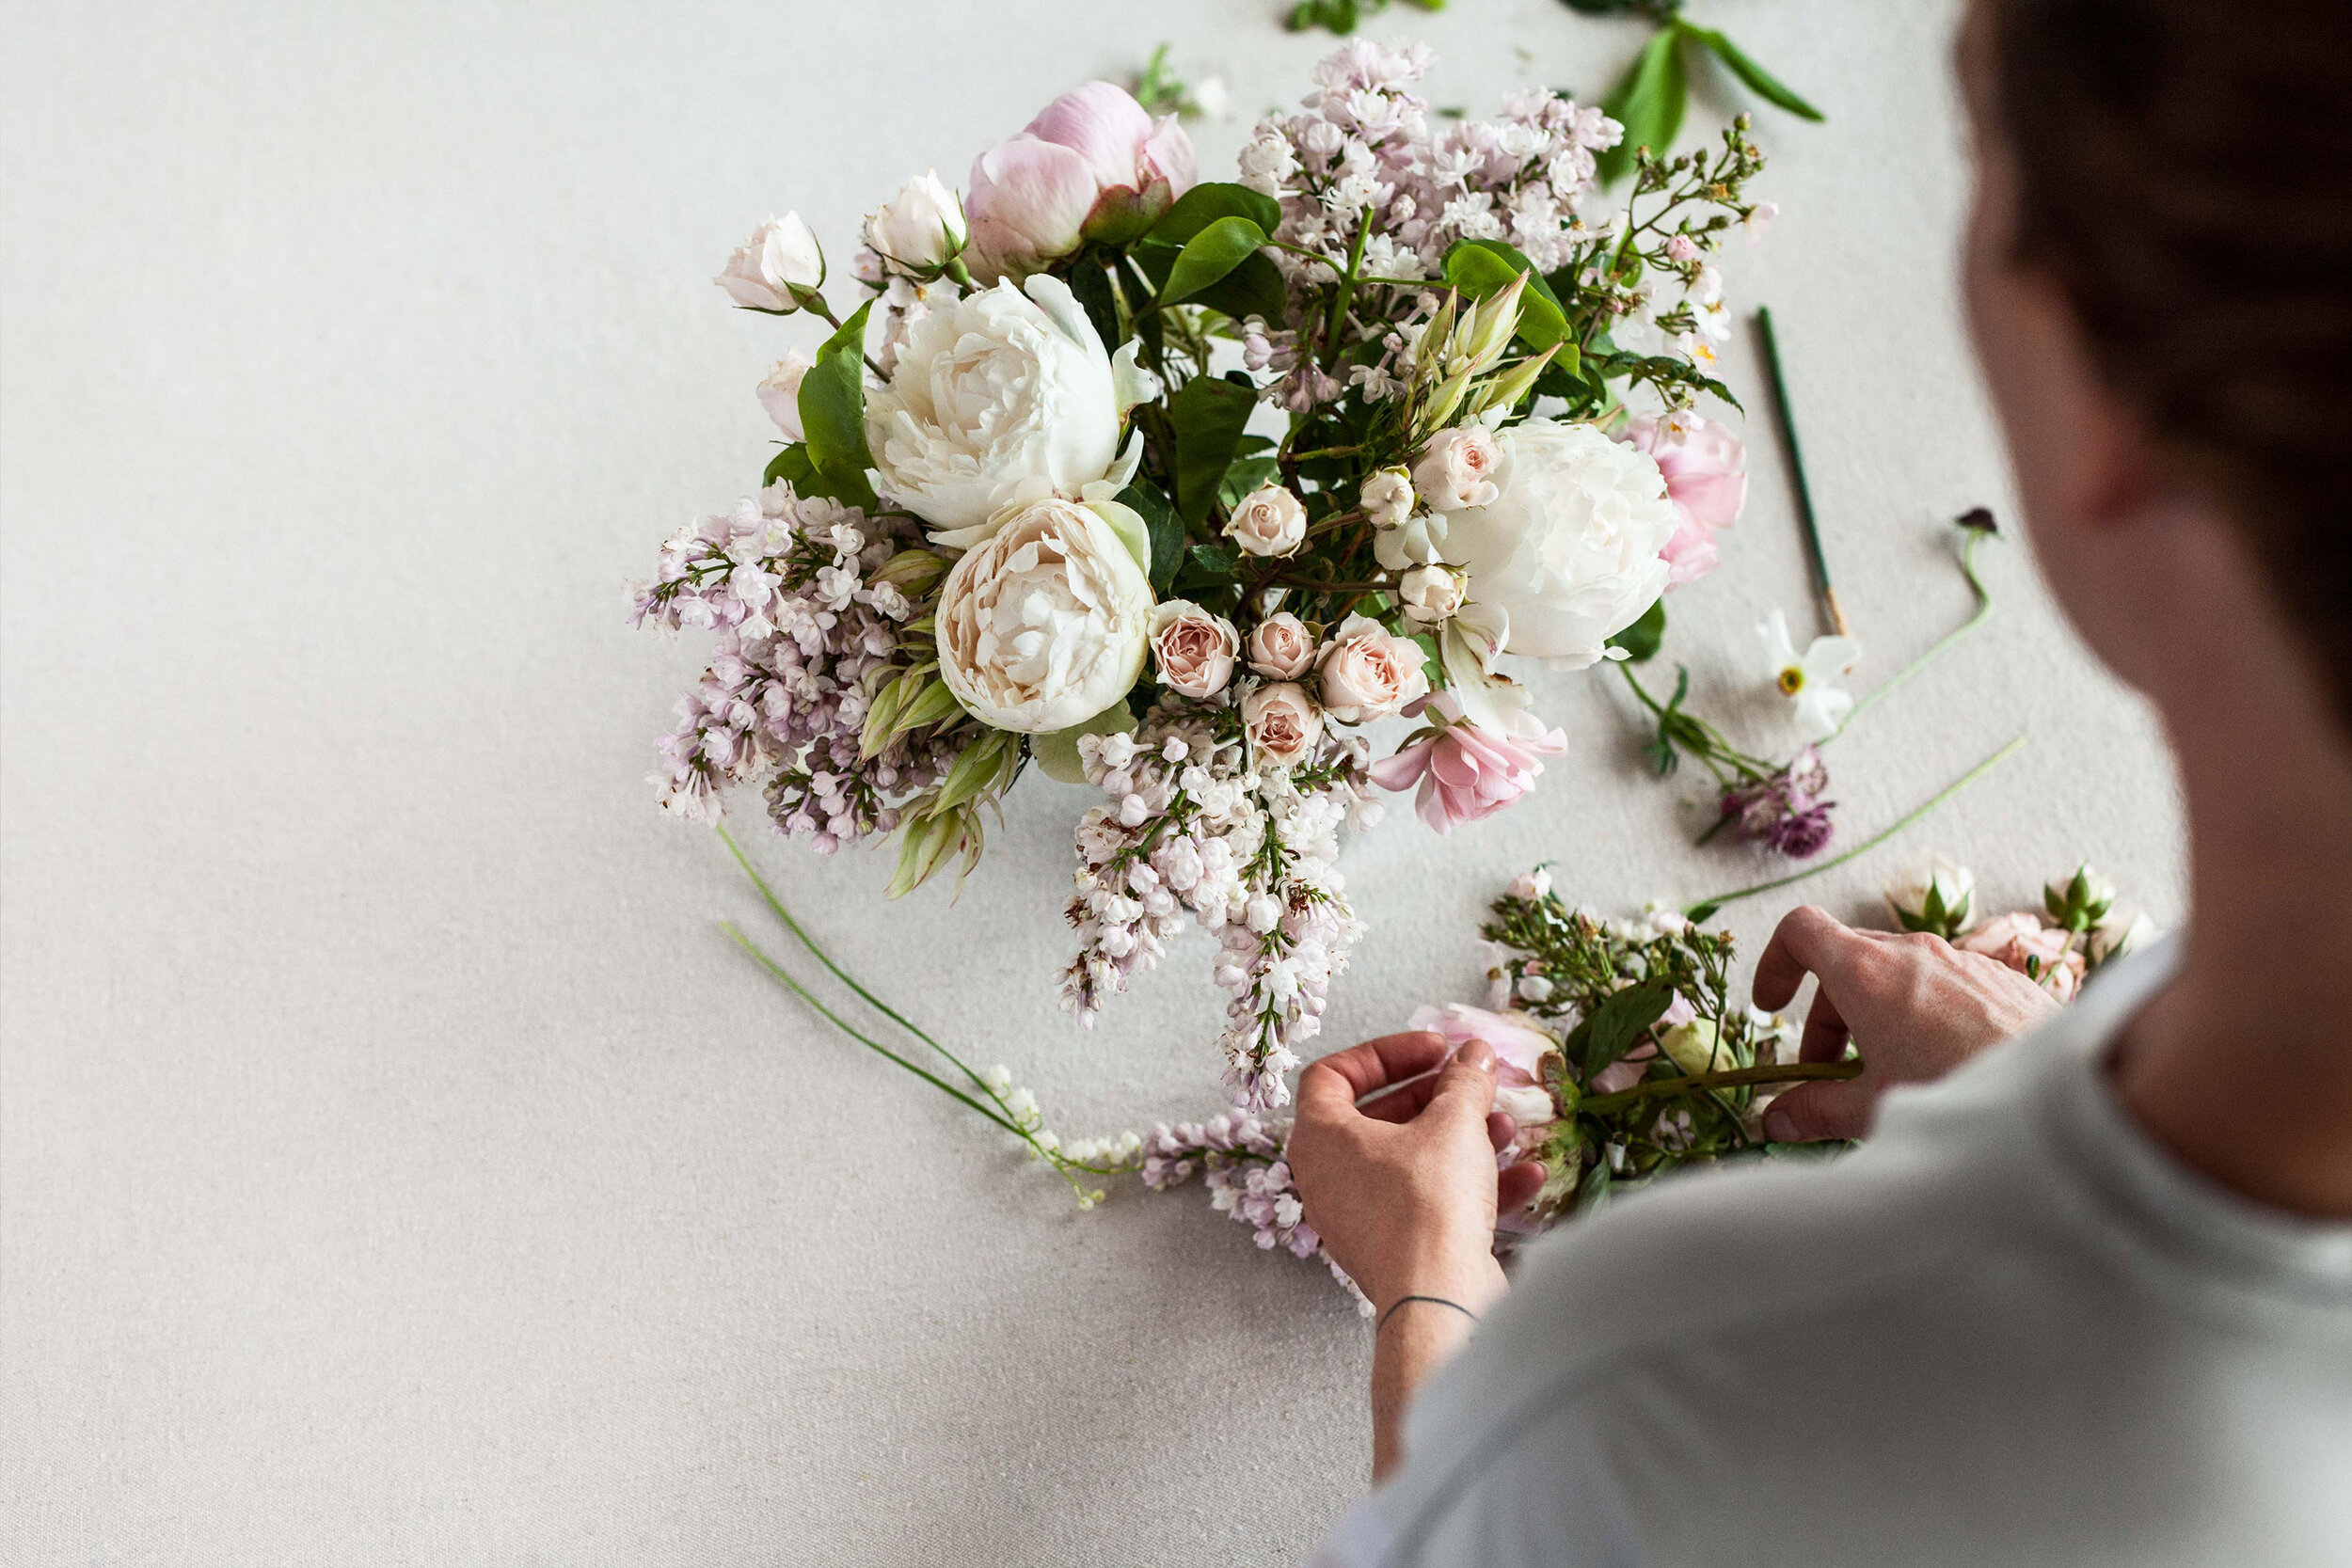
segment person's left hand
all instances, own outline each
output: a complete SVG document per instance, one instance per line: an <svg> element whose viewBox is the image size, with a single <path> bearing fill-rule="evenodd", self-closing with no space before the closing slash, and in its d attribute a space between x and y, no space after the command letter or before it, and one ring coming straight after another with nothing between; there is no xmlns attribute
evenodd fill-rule
<svg viewBox="0 0 2352 1568"><path fill-rule="evenodd" d="M1506 1287L1491 1248L1498 1213L1525 1206L1542 1186L1545 1167L1529 1161L1497 1171L1495 1155L1517 1132L1510 1117L1494 1112L1494 1053L1484 1041L1471 1041L1438 1074L1406 1084L1445 1062L1445 1037L1422 1031L1380 1037L1317 1060L1301 1075L1297 1117L1285 1152L1309 1222L1329 1253L1382 1313L1405 1294L1438 1295L1478 1313ZM1398 1083L1406 1085L1359 1107L1361 1097Z"/></svg>

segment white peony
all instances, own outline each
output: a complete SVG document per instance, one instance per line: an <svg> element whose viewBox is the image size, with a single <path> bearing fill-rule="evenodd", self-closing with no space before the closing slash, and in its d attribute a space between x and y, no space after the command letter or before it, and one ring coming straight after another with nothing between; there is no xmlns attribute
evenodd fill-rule
<svg viewBox="0 0 2352 1568"><path fill-rule="evenodd" d="M1143 669L1152 619L1152 592L1130 541L1143 537L1142 519L1113 502L1085 505L1051 496L1010 513L986 539L961 557L945 578L935 619L942 676L964 708L993 727L1027 733L1049 733L1068 728L1099 715L1129 691Z"/></svg>
<svg viewBox="0 0 2352 1568"><path fill-rule="evenodd" d="M1150 377L1134 364L1138 343L1130 341L1113 359L1064 281L1040 274L1024 287L1006 281L931 309L908 327L887 387L868 394L866 425L881 490L931 525L935 543L963 548L985 539L1007 512L1053 495L1075 499L1087 486L1103 480L1119 458L1120 424L1125 409L1152 392Z"/></svg>
<svg viewBox="0 0 2352 1568"><path fill-rule="evenodd" d="M1500 651L1541 658L1560 670L1584 668L1603 657L1605 641L1639 618L1665 589L1670 568L1661 552L1680 521L1656 463L1647 453L1613 441L1588 424L1533 420L1500 434L1495 501L1451 514L1443 541L1445 559L1468 570L1470 602Z"/></svg>

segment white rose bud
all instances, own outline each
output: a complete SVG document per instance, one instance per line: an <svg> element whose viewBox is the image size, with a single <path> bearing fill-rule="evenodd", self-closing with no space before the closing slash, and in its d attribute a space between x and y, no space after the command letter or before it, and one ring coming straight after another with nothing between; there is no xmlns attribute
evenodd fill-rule
<svg viewBox="0 0 2352 1568"><path fill-rule="evenodd" d="M1100 715L1127 692L1143 670L1153 600L1142 568L1112 525L1092 507L1049 497L1008 516L990 537L959 559L943 583L936 615L941 674L963 707L992 726L1019 732L1049 734Z"/></svg>
<svg viewBox="0 0 2352 1568"><path fill-rule="evenodd" d="M1322 732L1323 718L1304 688L1291 681L1263 684L1243 700L1242 712L1245 731L1255 761L1287 768L1310 756Z"/></svg>
<svg viewBox="0 0 2352 1568"><path fill-rule="evenodd" d="M1424 657L1419 644L1395 636L1375 621L1359 614L1351 614L1327 642L1318 659L1319 682L1324 707L1332 717L1345 723L1360 723L1392 714L1428 692Z"/></svg>
<svg viewBox="0 0 2352 1568"><path fill-rule="evenodd" d="M1230 622L1190 602L1179 599L1162 602L1152 614L1151 642L1162 684L1184 696L1205 700L1223 690L1230 681L1240 645L1237 632ZM1171 738L1169 745L1181 748L1182 742Z"/></svg>
<svg viewBox="0 0 2352 1568"><path fill-rule="evenodd" d="M2145 911L2117 907L2090 934L2088 946L2090 963L2094 968L2145 947L2160 934L2152 918Z"/></svg>
<svg viewBox="0 0 2352 1568"><path fill-rule="evenodd" d="M757 394L761 404L788 441L798 442L805 439L800 418L797 400L801 385L807 372L814 367L814 358L794 348L775 364L758 386Z"/></svg>
<svg viewBox="0 0 2352 1568"><path fill-rule="evenodd" d="M1449 619L1460 610L1466 594L1462 575L1443 565L1422 565L1406 572L1399 582L1398 594L1403 614L1418 624L1434 625Z"/></svg>
<svg viewBox="0 0 2352 1568"><path fill-rule="evenodd" d="M1494 504L1500 491L1493 476L1502 458L1494 436L1483 425L1470 424L1440 431L1425 443L1411 474L1413 483L1433 510L1447 513Z"/></svg>
<svg viewBox="0 0 2352 1568"><path fill-rule="evenodd" d="M1939 852L1903 872L1884 885L1883 895L1900 928L1909 932L1931 932L1950 941L1967 928L1971 920L1975 884L1971 871Z"/></svg>
<svg viewBox="0 0 2352 1568"><path fill-rule="evenodd" d="M1314 636L1298 617L1286 611L1268 616L1252 630L1248 642L1248 660L1252 671L1277 680L1294 680L1306 673L1312 665L1318 646Z"/></svg>
<svg viewBox="0 0 2352 1568"><path fill-rule="evenodd" d="M968 241L968 226L961 198L931 170L910 180L871 216L867 226L867 245L879 255L910 272L930 272L946 266L962 251Z"/></svg>
<svg viewBox="0 0 2352 1568"><path fill-rule="evenodd" d="M723 271L714 278L739 307L776 313L789 313L801 308L800 293L816 292L824 282L826 262L813 232L796 212L765 221L746 243L732 254Z"/></svg>
<svg viewBox="0 0 2352 1568"><path fill-rule="evenodd" d="M1280 557L1294 554L1303 543L1307 521L1304 506L1296 496L1279 484L1267 484L1245 498L1235 509L1224 531L1245 552L1263 557Z"/></svg>
<svg viewBox="0 0 2352 1568"><path fill-rule="evenodd" d="M1391 467L1378 470L1363 482L1359 494L1362 510L1376 529L1387 530L1402 527L1412 512L1416 499L1410 477L1403 467Z"/></svg>

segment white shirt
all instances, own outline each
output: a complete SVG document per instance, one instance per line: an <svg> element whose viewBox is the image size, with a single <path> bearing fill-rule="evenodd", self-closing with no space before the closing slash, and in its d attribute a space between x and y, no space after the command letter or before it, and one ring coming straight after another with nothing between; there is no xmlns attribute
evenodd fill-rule
<svg viewBox="0 0 2352 1568"><path fill-rule="evenodd" d="M2177 1163L2125 1117L2104 1077L2103 1046L2172 974L2169 942L2106 974L2051 1024L1931 1086L1890 1095L1869 1145L1838 1161L1692 1172L1565 1227L1531 1249L1513 1291L1416 1400L1406 1424L1406 1461L1388 1484L1350 1511L1313 1560L1317 1568L1415 1568L1428 1564L2352 1564L2352 1225L2309 1221L2249 1204Z"/></svg>

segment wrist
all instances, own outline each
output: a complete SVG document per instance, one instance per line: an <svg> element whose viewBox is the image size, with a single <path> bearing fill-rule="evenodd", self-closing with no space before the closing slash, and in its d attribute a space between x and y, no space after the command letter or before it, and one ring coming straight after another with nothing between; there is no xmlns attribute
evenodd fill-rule
<svg viewBox="0 0 2352 1568"><path fill-rule="evenodd" d="M1437 1254L1417 1259L1382 1278L1379 1289L1366 1291L1377 1316L1383 1317L1397 1302L1409 1295L1428 1296L1452 1303L1472 1316L1483 1316L1488 1307L1508 1291L1508 1282L1491 1251L1482 1250L1475 1254Z"/></svg>

